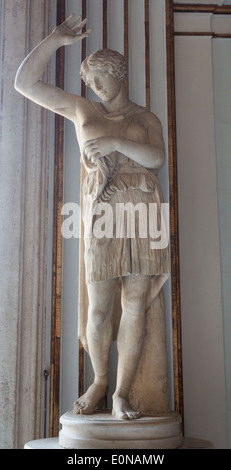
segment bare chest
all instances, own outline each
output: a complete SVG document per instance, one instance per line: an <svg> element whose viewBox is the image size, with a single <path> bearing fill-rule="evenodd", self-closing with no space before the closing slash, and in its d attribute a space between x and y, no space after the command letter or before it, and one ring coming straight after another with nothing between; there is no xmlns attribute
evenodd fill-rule
<svg viewBox="0 0 231 470"><path fill-rule="evenodd" d="M86 114L81 120L76 123L76 129L77 137L80 147L88 140L103 136L114 136L123 137L137 142L141 142L145 143L147 138L146 128L144 123L141 118L137 119L137 117L129 118L122 118L110 119L96 112Z"/></svg>

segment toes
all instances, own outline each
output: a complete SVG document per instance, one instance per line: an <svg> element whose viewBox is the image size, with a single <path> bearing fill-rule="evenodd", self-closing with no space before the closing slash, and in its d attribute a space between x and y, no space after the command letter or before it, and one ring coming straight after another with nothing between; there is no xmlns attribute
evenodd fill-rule
<svg viewBox="0 0 231 470"><path fill-rule="evenodd" d="M114 410L113 409L112 416L117 418L120 419L125 420L129 420L138 419L140 417L140 413L132 410L119 411L117 412Z"/></svg>
<svg viewBox="0 0 231 470"><path fill-rule="evenodd" d="M118 418L121 419L125 420L129 419L128 414L125 412L122 411L118 413Z"/></svg>
<svg viewBox="0 0 231 470"><path fill-rule="evenodd" d="M119 419L126 420L131 420L140 418L140 413L132 410L118 411L113 410L112 412L112 416Z"/></svg>
<svg viewBox="0 0 231 470"><path fill-rule="evenodd" d="M81 402L77 401L74 403L74 407L76 408L80 408L82 406Z"/></svg>
<svg viewBox="0 0 231 470"><path fill-rule="evenodd" d="M78 401L77 400L74 404L73 413L76 414L91 414L95 411L94 410L89 404L89 403Z"/></svg>
<svg viewBox="0 0 231 470"><path fill-rule="evenodd" d="M140 417L140 413L132 410L127 410L126 413L129 420L131 420L136 419Z"/></svg>
<svg viewBox="0 0 231 470"><path fill-rule="evenodd" d="M82 412L81 411L85 406L85 404L78 401L77 400L74 404L74 413L78 414Z"/></svg>
<svg viewBox="0 0 231 470"><path fill-rule="evenodd" d="M127 420L128 418L127 414L122 411L117 411L114 409L112 409L112 416L115 418L120 419Z"/></svg>
<svg viewBox="0 0 231 470"><path fill-rule="evenodd" d="M80 407L79 406L75 404L73 409L73 413L78 414L80 413Z"/></svg>

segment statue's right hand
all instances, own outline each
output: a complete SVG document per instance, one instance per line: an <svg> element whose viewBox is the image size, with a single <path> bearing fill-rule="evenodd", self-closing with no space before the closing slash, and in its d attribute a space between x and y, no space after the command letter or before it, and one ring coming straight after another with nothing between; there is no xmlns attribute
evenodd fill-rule
<svg viewBox="0 0 231 470"><path fill-rule="evenodd" d="M80 14L75 20L74 18L74 14L72 14L61 24L54 29L53 34L55 34L60 40L63 46L64 45L70 45L75 43L85 38L90 34L93 29L92 27L84 32L82 32L82 30L87 21L87 18L82 21L78 26L81 16Z"/></svg>

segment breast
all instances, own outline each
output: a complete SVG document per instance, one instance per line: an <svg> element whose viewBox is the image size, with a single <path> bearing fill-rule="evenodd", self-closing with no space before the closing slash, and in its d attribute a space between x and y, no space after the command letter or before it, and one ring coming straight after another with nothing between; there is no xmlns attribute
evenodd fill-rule
<svg viewBox="0 0 231 470"><path fill-rule="evenodd" d="M145 124L141 119L140 116L133 116L131 120L131 118L126 118L119 120L108 119L98 113L94 113L84 117L81 123L77 124L76 125L77 138L80 144L85 142L91 139L103 136L115 136L124 137L130 140L142 143L146 143L147 139L147 136Z"/></svg>
<svg viewBox="0 0 231 470"><path fill-rule="evenodd" d="M103 136L118 136L122 135L121 132L121 126L118 126L118 123L113 123L113 122L98 116L93 117L89 118L82 123L82 127L81 131L84 138L86 140Z"/></svg>
<svg viewBox="0 0 231 470"><path fill-rule="evenodd" d="M76 123L75 126L76 131L77 139L81 148L83 144L87 141L91 139L94 139L103 136L110 135L110 129L107 128L101 121L101 120L94 117L95 118L90 118L86 119L83 123Z"/></svg>

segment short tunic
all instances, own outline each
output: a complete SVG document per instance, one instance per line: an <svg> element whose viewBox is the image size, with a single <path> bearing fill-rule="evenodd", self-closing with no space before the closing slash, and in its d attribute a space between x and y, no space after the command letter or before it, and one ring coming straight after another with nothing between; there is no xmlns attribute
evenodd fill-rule
<svg viewBox="0 0 231 470"><path fill-rule="evenodd" d="M83 201L82 214L84 225L84 241L85 249L84 254L86 283L101 281L131 275L148 275L152 276L169 272L169 252L166 222L161 215L161 206L164 201L160 185L155 170L146 168L121 153L114 152L108 156L100 158L92 165L82 153L82 159L88 173L83 184ZM105 121L105 129L107 129L107 123L110 119L110 129L114 118L116 126L116 135L141 142L147 143L147 133L145 129L145 114L147 110L130 102L126 110L118 116L106 114L100 104L92 102L94 108ZM160 241L153 247L154 240ZM157 232L161 228L161 238ZM139 130L142 122L142 131Z"/></svg>

